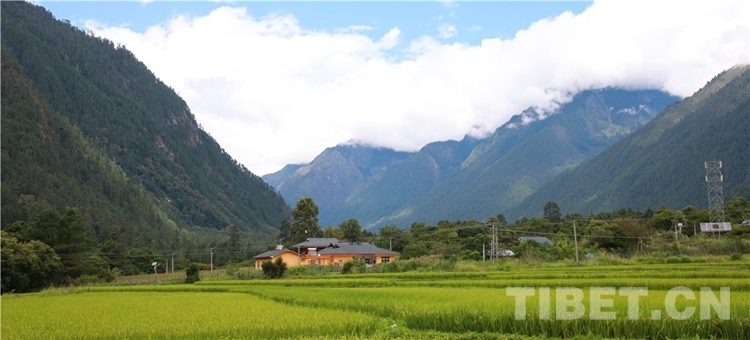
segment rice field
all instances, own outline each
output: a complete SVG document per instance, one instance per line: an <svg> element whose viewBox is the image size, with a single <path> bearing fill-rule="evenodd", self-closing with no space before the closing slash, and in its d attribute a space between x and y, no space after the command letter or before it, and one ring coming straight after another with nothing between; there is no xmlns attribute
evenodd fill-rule
<svg viewBox="0 0 750 340"><path fill-rule="evenodd" d="M2 295L2 339L260 339L283 338L495 338L508 339L576 338L647 338L651 339L704 338L750 339L750 261L734 261L721 263L655 264L514 269L505 271L457 272L423 272L335 275L307 279L202 281L192 285L178 284L110 286L55 290L32 294Z"/></svg>

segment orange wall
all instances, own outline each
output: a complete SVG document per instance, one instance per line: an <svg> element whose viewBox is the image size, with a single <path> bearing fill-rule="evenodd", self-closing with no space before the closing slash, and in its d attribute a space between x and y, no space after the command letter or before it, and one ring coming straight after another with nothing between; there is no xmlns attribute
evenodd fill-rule
<svg viewBox="0 0 750 340"><path fill-rule="evenodd" d="M299 259L298 255L290 252L284 252L272 258L263 258L255 259L255 269L260 270L261 268L261 264L266 261L275 261L276 257L281 256L282 260L287 264L287 267L294 267L300 265Z"/></svg>
<svg viewBox="0 0 750 340"><path fill-rule="evenodd" d="M374 257L374 264L378 264L382 263L382 257L390 257L389 262L393 262L399 258L399 255L386 254L366 255L338 254L323 256L309 256L311 257L304 256L300 257L293 253L289 252L285 252L280 255L289 268L301 265L320 265L324 266L331 265L340 265L358 258L368 257L370 258ZM262 259L256 259L255 269L260 270L262 262L275 259L266 258ZM315 261L310 264L310 260Z"/></svg>

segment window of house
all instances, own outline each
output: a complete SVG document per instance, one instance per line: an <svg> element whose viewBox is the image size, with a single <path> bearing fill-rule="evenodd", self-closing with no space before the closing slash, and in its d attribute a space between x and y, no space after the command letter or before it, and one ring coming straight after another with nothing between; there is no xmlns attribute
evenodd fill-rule
<svg viewBox="0 0 750 340"><path fill-rule="evenodd" d="M390 257L381 257L381 263L388 263L390 259Z"/></svg>
<svg viewBox="0 0 750 340"><path fill-rule="evenodd" d="M366 264L370 264L370 258L365 258L365 262Z"/></svg>

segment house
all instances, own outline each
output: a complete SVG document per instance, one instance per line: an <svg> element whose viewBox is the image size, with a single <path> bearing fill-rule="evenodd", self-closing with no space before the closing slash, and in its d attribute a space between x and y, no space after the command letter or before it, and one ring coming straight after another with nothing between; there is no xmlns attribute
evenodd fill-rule
<svg viewBox="0 0 750 340"><path fill-rule="evenodd" d="M291 249L296 249L298 253L304 256L316 256L316 252L338 243L339 243L339 240L335 238L309 238L302 242L291 246Z"/></svg>
<svg viewBox="0 0 750 340"><path fill-rule="evenodd" d="M318 256L325 256L329 258L329 264L340 266L344 263L353 260L361 260L367 264L374 264L387 263L397 259L400 255L400 253L380 248L373 244L361 242L351 242L347 243L338 243L319 251Z"/></svg>
<svg viewBox="0 0 750 340"><path fill-rule="evenodd" d="M253 258L255 261L255 269L260 270L263 262L270 261L275 261L277 257L281 257L288 267L292 267L300 265L300 259L299 254L295 252L288 249L278 249L265 252L255 256Z"/></svg>
<svg viewBox="0 0 750 340"><path fill-rule="evenodd" d="M291 249L298 249L297 253L288 249L279 249L266 252L258 255L254 257L256 263L255 268L260 270L260 266L264 261L275 260L276 256L281 256L289 267L300 265L330 265L341 266L345 263L354 260L361 260L368 264L372 264L387 263L395 260L400 257L400 253L380 248L372 244L363 242L340 242L334 238L308 238L306 241L292 246Z"/></svg>
<svg viewBox="0 0 750 340"><path fill-rule="evenodd" d="M518 240L520 242L530 241L534 241L540 245L554 245L554 242L545 237L533 236L529 236L527 237L519 237Z"/></svg>

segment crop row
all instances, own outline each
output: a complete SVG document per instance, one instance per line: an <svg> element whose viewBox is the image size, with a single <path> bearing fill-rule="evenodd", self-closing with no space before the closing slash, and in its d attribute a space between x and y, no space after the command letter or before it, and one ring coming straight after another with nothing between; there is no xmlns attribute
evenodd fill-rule
<svg viewBox="0 0 750 340"><path fill-rule="evenodd" d="M167 294L156 292L98 292L52 296L32 295L2 298L2 339L192 339L225 338L238 339L320 337L337 333L340 337L372 335L379 326L380 319L362 313L314 309L305 307L294 307L260 299L248 294L221 292L182 292L175 290Z"/></svg>

